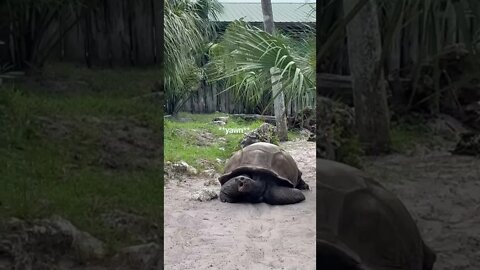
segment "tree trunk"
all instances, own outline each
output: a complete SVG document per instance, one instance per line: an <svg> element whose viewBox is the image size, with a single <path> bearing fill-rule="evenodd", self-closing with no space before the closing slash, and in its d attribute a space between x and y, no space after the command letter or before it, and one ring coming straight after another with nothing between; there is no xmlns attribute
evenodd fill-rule
<svg viewBox="0 0 480 270"><path fill-rule="evenodd" d="M278 68L273 67L270 70L272 86L272 93L274 98L274 113L276 121L276 127L278 136L280 141L288 141L288 132L285 103L284 96L282 91L282 87L280 71Z"/></svg>
<svg viewBox="0 0 480 270"><path fill-rule="evenodd" d="M383 70L379 64L381 57L381 41L377 10L374 0L370 0L360 11L357 15L347 26L347 35L349 62L353 89L356 120L356 125L360 142L364 148L366 154L379 154L388 152L390 149L391 141L389 131L389 113L386 95ZM346 14L355 6L358 0L344 0L344 10Z"/></svg>
<svg viewBox="0 0 480 270"><path fill-rule="evenodd" d="M274 99L274 111L276 119L276 123L277 133L280 141L287 141L288 139L287 123L285 109L284 93L283 92L281 83L278 82L280 79L278 74L276 68L272 68L270 71L272 78L272 91ZM264 22L264 28L266 32L272 34L274 31L274 27L273 14L272 9L271 0L261 0L262 10Z"/></svg>

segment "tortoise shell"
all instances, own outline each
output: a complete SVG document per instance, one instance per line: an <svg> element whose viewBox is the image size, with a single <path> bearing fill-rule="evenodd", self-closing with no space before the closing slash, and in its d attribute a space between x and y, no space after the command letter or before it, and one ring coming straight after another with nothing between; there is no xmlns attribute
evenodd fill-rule
<svg viewBox="0 0 480 270"><path fill-rule="evenodd" d="M382 269L423 270L432 269L435 258L435 254L425 245L414 220L400 200L377 182L360 170L344 164L324 159L317 159L316 169L317 179L317 252L334 248L346 258L353 260L367 269Z"/></svg>
<svg viewBox="0 0 480 270"><path fill-rule="evenodd" d="M222 185L231 178L244 173L250 173L259 172L271 174L276 177L281 184L292 187L297 187L301 180L301 171L299 170L295 161L289 154L278 146L273 144L263 142L259 142L250 145L234 153L233 155L226 163L223 175L219 177L219 181Z"/></svg>

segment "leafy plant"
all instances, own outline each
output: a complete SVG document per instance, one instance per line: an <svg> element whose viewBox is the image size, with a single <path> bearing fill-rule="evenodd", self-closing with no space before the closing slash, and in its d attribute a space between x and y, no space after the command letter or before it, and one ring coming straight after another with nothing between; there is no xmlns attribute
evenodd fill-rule
<svg viewBox="0 0 480 270"><path fill-rule="evenodd" d="M8 16L7 21L11 23L14 48L14 64L20 68L32 69L42 67L52 52L53 48L59 44L65 34L73 28L78 23L81 18L79 11L94 7L98 0L70 0L66 1L52 0L6 0L5 5Z"/></svg>
<svg viewBox="0 0 480 270"><path fill-rule="evenodd" d="M199 1L179 0L165 0L164 33L165 41L164 48L165 62L164 60L165 70L165 92L167 100L176 103L174 112L178 111L182 104L198 87L198 85L203 77L203 72L202 68L205 51L205 45L214 34L214 25L208 20L209 16L216 17L216 15L221 9L221 5L215 0L203 0Z"/></svg>
<svg viewBox="0 0 480 270"><path fill-rule="evenodd" d="M7 63L0 65L0 74L2 74L10 71L14 69L14 65L10 63Z"/></svg>
<svg viewBox="0 0 480 270"><path fill-rule="evenodd" d="M447 92L450 97L456 98L458 89L469 84L473 78L478 77L478 65L480 59L477 54L480 37L480 2L469 0L399 0L395 1L381 0L375 0L379 8L379 16L382 28L382 60L379 68L384 68L387 75L400 75L411 79L411 92L404 107L406 111L419 104L427 102L431 104L432 112L438 113L440 109L442 98ZM342 1L319 0L319 39L320 45L317 52L317 63L323 72L332 72L345 64L346 59L344 49L346 36L345 27L370 0L359 0L349 14L343 14ZM474 67L460 75L451 73L442 58L453 51L468 54L470 62L475 62ZM402 56L400 70L396 71L389 67L390 56ZM427 78L431 84L426 89L423 84ZM419 91L427 91L421 95L419 100ZM398 47L399 43L404 46L403 50Z"/></svg>
<svg viewBox="0 0 480 270"><path fill-rule="evenodd" d="M219 43L212 44L209 51L211 60L207 66L207 74L209 81L224 81L226 85L225 91L232 90L239 99L249 104L258 104L264 96L265 91L271 90L271 68L279 69L280 80L287 99L308 95L312 95L315 88L314 71L314 48L315 44L312 37L308 40L296 41L296 45L301 44L305 49L301 51L297 51L290 46L294 41L284 35L276 34L272 35L243 21L239 20L231 23L226 30L224 35Z"/></svg>

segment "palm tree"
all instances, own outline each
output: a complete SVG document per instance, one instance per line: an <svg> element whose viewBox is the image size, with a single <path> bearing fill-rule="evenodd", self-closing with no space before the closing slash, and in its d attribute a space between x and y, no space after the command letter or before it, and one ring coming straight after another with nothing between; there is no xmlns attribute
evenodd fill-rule
<svg viewBox="0 0 480 270"><path fill-rule="evenodd" d="M276 124L277 134L280 141L288 141L288 133L286 115L284 94L281 90L282 86L281 87L280 80L281 76L278 68L272 67L270 70L272 85L272 93L274 97L274 112L276 120ZM271 0L261 0L262 12L264 20L264 28L267 33L273 34L274 30L274 24L272 7Z"/></svg>
<svg viewBox="0 0 480 270"><path fill-rule="evenodd" d="M164 10L164 36L165 40L164 49L164 84L166 100L173 100L177 103L175 111L181 107L182 103L189 95L193 91L197 89L200 81L203 77L202 62L202 58L206 49L206 45L214 31L213 25L208 20L209 16L216 17L216 14L221 10L221 6L217 0L202 0L198 1L180 0L166 0Z"/></svg>
<svg viewBox="0 0 480 270"><path fill-rule="evenodd" d="M311 98L315 97L315 36L313 31L307 35L306 40L294 41L289 37L278 33L270 34L243 21L239 20L229 24L219 43L212 44L209 51L210 59L207 70L207 76L210 82L221 81L227 85L224 91L231 91L244 102L256 104L264 97L266 92L270 91L270 96L274 98L283 93L287 101L295 97L306 96ZM271 92L272 86L271 68L279 69L278 81L281 86L280 91L272 96Z"/></svg>

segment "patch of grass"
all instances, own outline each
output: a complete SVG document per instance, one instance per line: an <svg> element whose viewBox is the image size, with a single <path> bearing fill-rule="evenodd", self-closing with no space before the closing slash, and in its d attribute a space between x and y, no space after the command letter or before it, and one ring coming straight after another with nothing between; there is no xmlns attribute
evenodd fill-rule
<svg viewBox="0 0 480 270"><path fill-rule="evenodd" d="M423 123L414 123L397 122L392 125L390 133L392 142L392 151L402 153L412 149L419 144L426 145L430 145L435 144L435 137L426 127Z"/></svg>
<svg viewBox="0 0 480 270"><path fill-rule="evenodd" d="M354 137L347 138L343 141L342 145L337 149L337 160L344 163L358 168L362 168L362 156L365 154L358 139L355 135Z"/></svg>
<svg viewBox="0 0 480 270"><path fill-rule="evenodd" d="M288 130L288 139L292 141L294 141L300 139L302 137L298 130Z"/></svg>
<svg viewBox="0 0 480 270"><path fill-rule="evenodd" d="M244 132L251 131L261 126L263 121L247 121L240 118L231 117L225 126L219 126L212 123L214 117L227 116L226 114L217 113L213 114L195 114L181 113L174 119L167 119L165 122L164 136L165 144L165 160L172 162L184 161L198 169L204 169L212 167L218 171L223 170L223 165L216 161L218 158L224 160L228 159L234 152L240 149L240 142L244 136ZM290 141L301 137L298 131L288 131ZM207 140L207 145L198 145L205 133L210 135L211 139ZM237 130L242 132L226 134L225 129Z"/></svg>
<svg viewBox="0 0 480 270"><path fill-rule="evenodd" d="M124 68L120 67L112 68L97 68L89 69L82 65L78 66L70 63L54 63L52 64L47 64L41 75L43 78L66 82L79 83L87 86L91 90L89 94L93 94L98 97L104 96L109 98L116 97L133 97L150 93L154 83L161 78L162 72L160 67L148 67ZM84 94L80 91L73 91L73 93ZM65 91L71 96L72 91Z"/></svg>
<svg viewBox="0 0 480 270"><path fill-rule="evenodd" d="M165 142L165 160L173 162L182 160L199 169L205 169L207 164L219 170L220 166L216 161L217 158L224 160L231 156L232 153L240 149L239 144L243 137L243 133L232 133L226 134L224 128L229 129L237 129L252 130L257 128L263 123L260 121L245 121L240 119L230 118L228 122L225 126L214 125L212 121L215 117L222 116L226 116L223 114L194 114L180 113L176 119L183 119L186 121L180 121L173 119L165 120L164 138ZM206 134L210 134L211 139L206 140L207 145L198 145L201 137Z"/></svg>
<svg viewBox="0 0 480 270"><path fill-rule="evenodd" d="M62 65L53 65L45 70L47 75L56 80L60 78L64 81L83 79L87 80L102 91L78 92L74 89L68 89L76 95L47 93L35 84L20 83L14 86L1 86L0 95L0 218L15 216L29 220L57 214L69 219L82 230L88 231L105 242L112 248L134 243L130 237L114 231L101 221L99 214L115 210L132 211L159 225L163 224L163 172L161 166L142 169L125 169L121 170L109 169L92 163L98 156L98 145L93 143L98 139L99 132L94 125L89 125L77 120L88 117L93 117L99 121L124 120L134 120L146 123L148 127L158 133L163 127L163 108L157 104L141 99L131 98L149 92L148 86L154 83L156 70L148 70L98 71ZM36 120L40 117L62 118L75 124L75 128L63 138L56 138L46 135L43 126Z"/></svg>

